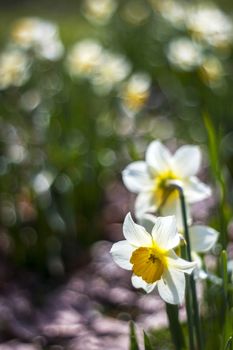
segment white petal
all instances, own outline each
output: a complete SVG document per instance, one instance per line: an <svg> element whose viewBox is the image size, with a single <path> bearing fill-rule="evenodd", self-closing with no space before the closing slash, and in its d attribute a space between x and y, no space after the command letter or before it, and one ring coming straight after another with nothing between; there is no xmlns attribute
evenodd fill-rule
<svg viewBox="0 0 233 350"><path fill-rule="evenodd" d="M130 245L126 240L124 240L113 244L112 248L111 248L110 252L112 255L113 259L116 263L117 264L124 269L129 270L133 269L132 268L132 264L130 263L130 259L135 248Z"/></svg>
<svg viewBox="0 0 233 350"><path fill-rule="evenodd" d="M199 252L205 252L211 249L216 242L218 238L219 234L216 230L210 227L202 225L195 225L190 227L189 231L190 235L190 243L192 251Z"/></svg>
<svg viewBox="0 0 233 350"><path fill-rule="evenodd" d="M191 176L196 174L198 171L200 167L201 159L201 152L199 146L194 146L187 145L183 146L178 149L173 157L173 165L175 173L179 174L182 178Z"/></svg>
<svg viewBox="0 0 233 350"><path fill-rule="evenodd" d="M203 200L207 198L211 195L211 188L205 184L200 181L197 177L193 176L184 182L184 190L186 199L188 203L194 203Z"/></svg>
<svg viewBox="0 0 233 350"><path fill-rule="evenodd" d="M147 165L145 162L141 161L137 161L130 164L123 170L122 175L123 181L128 190L132 192L136 193L147 190L153 188L154 184L152 180L149 176L147 169Z"/></svg>
<svg viewBox="0 0 233 350"><path fill-rule="evenodd" d="M136 224L133 220L130 213L128 213L124 221L123 226L123 233L126 239L129 243L135 247L147 247L152 245L152 236L141 226Z"/></svg>
<svg viewBox="0 0 233 350"><path fill-rule="evenodd" d="M175 215L176 221L176 225L179 232L183 232L183 218L180 201L179 197L174 198L171 196L172 197L168 197L168 198L161 209L161 213L163 216L174 215ZM186 202L186 212L188 224L190 225L192 221L191 217L190 212L189 206L187 204L187 200Z"/></svg>
<svg viewBox="0 0 233 350"><path fill-rule="evenodd" d="M152 142L151 142L147 149L146 154L146 162L152 171L159 174L159 173L164 172L170 169L171 169L171 164L172 156L168 149L159 141L154 141Z"/></svg>
<svg viewBox="0 0 233 350"><path fill-rule="evenodd" d="M180 304L182 303L184 299L185 287L185 278L184 273L171 269L166 269L163 274L161 280L159 280L157 284L158 288L158 291L162 299L168 303L173 304Z"/></svg>
<svg viewBox="0 0 233 350"><path fill-rule="evenodd" d="M192 260L196 262L196 268L194 270L195 272L200 269L202 268L202 261L200 257L196 252L193 251L191 252Z"/></svg>
<svg viewBox="0 0 233 350"><path fill-rule="evenodd" d="M142 217L145 213L150 212L155 212L157 208L155 204L155 200L154 197L153 192L149 191L147 192L143 192L139 193L136 199L135 204L135 214L137 218L138 219Z"/></svg>
<svg viewBox="0 0 233 350"><path fill-rule="evenodd" d="M178 245L180 241L180 238L177 229L175 216L168 216L166 217L158 217L152 230L152 235L154 240L158 246L162 249L169 250Z"/></svg>
<svg viewBox="0 0 233 350"><path fill-rule="evenodd" d="M156 284L156 283L149 284L142 279L141 277L134 275L133 275L131 279L133 286L138 289L140 288L144 289L147 293L149 293L155 288Z"/></svg>
<svg viewBox="0 0 233 350"><path fill-rule="evenodd" d="M146 230L148 232L152 232L152 230L154 226L157 219L157 217L151 214L147 214L147 213L145 214L139 218L139 224L143 226Z"/></svg>
<svg viewBox="0 0 233 350"><path fill-rule="evenodd" d="M184 273L191 274L193 270L197 267L197 265L196 261L194 261L190 262L181 258L177 256L173 250L171 250L168 255L167 260L168 266L170 270L170 268Z"/></svg>

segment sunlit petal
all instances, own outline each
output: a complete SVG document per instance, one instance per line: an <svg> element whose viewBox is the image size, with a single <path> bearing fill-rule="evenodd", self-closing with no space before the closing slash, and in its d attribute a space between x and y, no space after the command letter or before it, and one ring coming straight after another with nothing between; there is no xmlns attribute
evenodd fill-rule
<svg viewBox="0 0 233 350"><path fill-rule="evenodd" d="M195 225L190 227L189 231L190 233L190 237L191 249L196 252L205 252L211 249L217 241L219 234L216 230L210 227L202 225Z"/></svg>
<svg viewBox="0 0 233 350"><path fill-rule="evenodd" d="M175 216L169 216L165 217L158 217L152 230L152 235L155 242L161 249L167 250L171 249L175 247L179 244L180 240L179 235L177 231L176 225L176 221Z"/></svg>
<svg viewBox="0 0 233 350"><path fill-rule="evenodd" d="M116 263L117 264L124 269L129 270L133 269L132 268L132 264L130 263L130 259L133 252L135 248L129 244L125 239L124 241L120 241L116 243L114 243L110 251L114 260Z"/></svg>
<svg viewBox="0 0 233 350"><path fill-rule="evenodd" d="M178 149L173 157L173 163L174 171L179 174L183 177L188 177L196 174L199 170L201 162L201 155L200 148L197 146L184 145L186 146L183 146Z"/></svg>
<svg viewBox="0 0 233 350"><path fill-rule="evenodd" d="M148 293L152 292L154 289L156 285L156 283L154 283L150 284L144 281L141 277L134 275L133 275L131 279L133 286L138 289L141 288L147 292Z"/></svg>
<svg viewBox="0 0 233 350"><path fill-rule="evenodd" d="M175 269L181 272L191 274L197 265L197 264L195 261L191 262L185 260L177 256L174 251L171 250L168 254L168 255L167 259L169 268Z"/></svg>
<svg viewBox="0 0 233 350"><path fill-rule="evenodd" d="M180 304L182 303L184 299L185 287L185 277L183 273L179 271L172 269L167 269L164 273L162 277L162 279L157 282L158 287L158 291L162 299L168 303L173 304Z"/></svg>
<svg viewBox="0 0 233 350"><path fill-rule="evenodd" d="M190 203L194 203L203 200L207 198L211 195L211 188L205 184L200 181L197 177L193 176L191 177L185 181L184 186L184 190L186 198L189 204Z"/></svg>
<svg viewBox="0 0 233 350"><path fill-rule="evenodd" d="M135 214L138 219L142 217L145 213L151 212L155 212L157 208L155 198L152 192L150 191L146 191L148 192L143 192L139 193L136 199L135 204Z"/></svg>
<svg viewBox="0 0 233 350"><path fill-rule="evenodd" d="M128 213L124 221L123 226L123 233L127 241L131 244L136 247L144 247L151 246L152 244L152 238L150 234L141 226L137 224L135 224L132 218L130 213Z"/></svg>
<svg viewBox="0 0 233 350"><path fill-rule="evenodd" d="M153 188L153 182L151 178L149 176L146 163L142 161L137 161L130 164L126 167L122 173L123 182L129 191L136 193L143 191L149 190Z"/></svg>
<svg viewBox="0 0 233 350"><path fill-rule="evenodd" d="M146 162L151 169L156 173L159 173L164 172L170 169L171 167L171 161L172 157L168 149L159 141L154 141L150 143L146 152Z"/></svg>

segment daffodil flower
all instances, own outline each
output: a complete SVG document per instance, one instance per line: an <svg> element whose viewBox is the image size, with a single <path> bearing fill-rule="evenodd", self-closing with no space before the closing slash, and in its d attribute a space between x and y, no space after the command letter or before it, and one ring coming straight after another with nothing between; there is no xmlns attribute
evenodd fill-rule
<svg viewBox="0 0 233 350"><path fill-rule="evenodd" d="M194 272L195 278L202 278L207 276L205 272L202 268L202 261L198 253L205 253L209 251L216 243L219 235L219 232L212 228L208 226L204 225L191 225L189 228L189 234L192 260L196 262L196 267ZM157 219L154 215L149 214L145 214L140 220L140 222L147 231L150 231L156 223ZM183 232L183 228L178 226L178 231L180 235L180 243L184 241Z"/></svg>
<svg viewBox="0 0 233 350"><path fill-rule="evenodd" d="M176 226L175 216L161 217L156 218L150 235L145 228L133 222L130 212L126 217L123 224L123 233L126 240L120 241L112 245L111 253L115 262L122 268L133 271L132 284L137 288L142 288L148 293L157 288L162 299L167 302L173 304L181 304L184 298L185 286L185 278L184 273L191 274L196 265L196 262L189 262L178 257L173 250L180 242L180 238Z"/></svg>
<svg viewBox="0 0 233 350"><path fill-rule="evenodd" d="M123 181L128 190L138 194L135 205L135 211L136 217L140 218L145 212L155 212L159 210L162 216L171 215L176 215L177 220L181 222L181 211L178 191L170 186L174 184L182 186L187 203L190 204L200 201L210 196L211 192L210 188L199 180L196 175L200 167L201 159L201 153L198 146L186 145L180 147L173 156L168 149L159 141L153 141L149 146L146 152L145 161L136 161L128 165L123 172Z"/></svg>

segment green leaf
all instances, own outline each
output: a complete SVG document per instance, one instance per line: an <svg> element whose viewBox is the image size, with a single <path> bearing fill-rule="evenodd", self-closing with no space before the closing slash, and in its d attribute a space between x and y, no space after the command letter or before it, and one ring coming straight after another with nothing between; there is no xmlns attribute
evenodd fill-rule
<svg viewBox="0 0 233 350"><path fill-rule="evenodd" d="M219 162L219 150L218 152L219 146L219 138L218 138L212 121L210 116L206 113L205 112L203 116L204 122L208 136L209 150L211 165L216 177L219 179L221 171L220 169Z"/></svg>
<svg viewBox="0 0 233 350"><path fill-rule="evenodd" d="M226 195L227 192L224 178L223 173L224 168L222 163L219 150L220 148L220 131L217 132L215 128L212 120L210 115L206 111L203 115L204 122L206 129L208 137L208 147L210 159L210 163L220 195L219 216L219 220L221 236L220 237L222 246L225 249L227 245L227 218Z"/></svg>
<svg viewBox="0 0 233 350"><path fill-rule="evenodd" d="M225 346L224 350L232 350L233 340L233 336L230 336L230 337L227 342Z"/></svg>
<svg viewBox="0 0 233 350"><path fill-rule="evenodd" d="M228 285L228 280L227 263L227 254L225 250L224 249L221 253L220 259L221 263L221 270L223 282L223 286L224 292L225 303L227 304Z"/></svg>
<svg viewBox="0 0 233 350"><path fill-rule="evenodd" d="M139 347L137 339L135 330L135 326L133 322L134 321L130 321L130 345L129 350L139 350Z"/></svg>
<svg viewBox="0 0 233 350"><path fill-rule="evenodd" d="M148 336L144 330L143 334L144 332L144 344L145 350L153 350L150 340Z"/></svg>
<svg viewBox="0 0 233 350"><path fill-rule="evenodd" d="M185 344L184 337L181 326L179 320L179 316L178 307L179 306L166 303L166 310L169 323L169 325L170 331L174 346L176 350L180 350L185 348Z"/></svg>

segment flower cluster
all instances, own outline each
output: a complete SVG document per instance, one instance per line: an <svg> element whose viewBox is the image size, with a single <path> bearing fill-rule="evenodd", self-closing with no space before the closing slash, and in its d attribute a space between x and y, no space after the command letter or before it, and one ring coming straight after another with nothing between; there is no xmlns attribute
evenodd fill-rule
<svg viewBox="0 0 233 350"><path fill-rule="evenodd" d="M168 61L171 67L179 71L197 71L202 81L208 86L212 88L222 87L224 84L224 78L227 73L224 69L224 62L223 57L227 57L232 46L233 30L233 26L231 18L213 3L206 3L193 5L180 1L173 1L169 0L161 1L156 1L150 0L156 15L161 17L164 21L164 24L177 30L177 37L173 32L165 50Z"/></svg>
<svg viewBox="0 0 233 350"><path fill-rule="evenodd" d="M99 95L106 95L117 89L117 94L120 98L122 107L126 114L131 115L140 112L145 105L149 97L151 84L150 77L145 73L135 73L130 76L130 73L132 69L130 62L122 55L103 48L99 42L92 39L85 39L74 44L68 53L66 63L67 70L72 77L76 79L87 79L91 84L95 92Z"/></svg>
<svg viewBox="0 0 233 350"><path fill-rule="evenodd" d="M92 23L95 24L99 25L103 25L107 24L113 15L116 10L117 6L117 2L114 0L85 0L83 3L83 13L86 19Z"/></svg>
<svg viewBox="0 0 233 350"><path fill-rule="evenodd" d="M183 301L185 286L184 273L191 273L195 268L195 275L200 277L201 267L201 260L197 253L203 253L211 249L218 239L218 232L211 228L203 225L192 225L192 220L189 209L192 204L208 198L211 194L210 188L196 177L201 164L201 153L199 147L190 145L181 146L173 155L160 141L153 141L149 146L146 152L145 161L136 161L127 166L123 173L123 182L130 191L137 194L135 205L135 213L140 225L133 222L130 213L126 216L123 226L123 232L126 240L114 244L111 251L114 260L121 267L133 271L132 282L136 288L143 288L147 293L157 288L160 295L166 302L179 305ZM188 216L187 220L190 227L190 245L193 261L189 262L179 257L179 247L185 244L183 224L184 219L180 201L180 188L186 199ZM157 217L151 214L158 213L163 217Z"/></svg>
<svg viewBox="0 0 233 350"><path fill-rule="evenodd" d="M54 23L34 17L28 17L17 20L13 25L10 35L10 40L7 46L0 54L0 90L4 90L13 87L21 87L28 81L32 74L32 68L34 60L38 59L41 60L56 61L61 58L64 51L63 45L59 37L57 25Z"/></svg>
<svg viewBox="0 0 233 350"><path fill-rule="evenodd" d="M17 49L9 48L0 55L0 90L4 90L12 86L18 87L24 84L28 80L29 76L29 70L30 62L28 58L25 53Z"/></svg>
<svg viewBox="0 0 233 350"><path fill-rule="evenodd" d="M206 43L215 48L223 48L232 45L233 25L230 17L226 14L214 4L204 4L190 5L184 2L167 0L159 2L151 0L154 8L156 12L160 13L161 16L173 26L178 28L185 29L190 33L192 38L200 42Z"/></svg>
<svg viewBox="0 0 233 350"><path fill-rule="evenodd" d="M89 79L96 92L100 94L107 94L123 81L129 74L131 69L131 66L127 59L123 56L112 52L103 48L100 43L91 39L86 39L76 43L71 49L67 57L67 68L72 77L79 78L81 77Z"/></svg>
<svg viewBox="0 0 233 350"><path fill-rule="evenodd" d="M54 23L34 17L29 17L18 20L14 25L12 29L11 36L12 42L19 47L23 49L30 50L34 51L35 55L39 58L55 61L59 59L62 55L64 50L63 45L60 40L57 27Z"/></svg>

